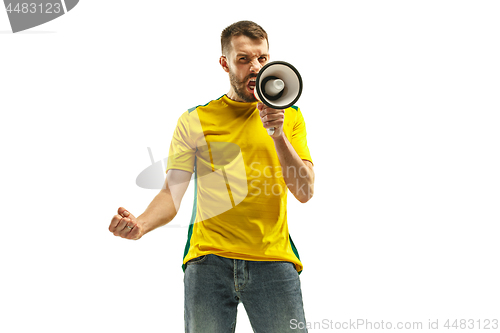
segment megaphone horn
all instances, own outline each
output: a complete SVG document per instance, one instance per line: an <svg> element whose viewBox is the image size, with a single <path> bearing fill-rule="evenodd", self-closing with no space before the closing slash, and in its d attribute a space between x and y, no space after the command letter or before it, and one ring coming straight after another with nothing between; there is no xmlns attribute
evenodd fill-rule
<svg viewBox="0 0 500 333"><path fill-rule="evenodd" d="M267 106L274 109L285 109L295 104L301 95L303 86L302 79L299 73L295 67L288 63L283 61L275 61L266 64L259 72L256 79L256 85L254 91L255 98ZM274 128L269 128L268 132L271 136L274 132Z"/></svg>

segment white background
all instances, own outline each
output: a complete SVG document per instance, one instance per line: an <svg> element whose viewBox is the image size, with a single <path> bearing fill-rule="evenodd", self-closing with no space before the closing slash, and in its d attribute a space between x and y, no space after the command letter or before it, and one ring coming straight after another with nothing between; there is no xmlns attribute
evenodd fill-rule
<svg viewBox="0 0 500 333"><path fill-rule="evenodd" d="M306 120L309 146L316 168L315 198L305 204L289 198L289 229L305 267L300 277L307 321L315 322L327 319L336 322L364 319L374 322L422 321L425 329L429 320L464 319L499 319L499 289L500 109L500 4L496 1L209 1L82 1L67 15L22 33L12 34L6 12L0 9L0 139L1 149L0 332L182 332L184 328L182 259L192 203L192 186L187 193L176 220L134 242L115 237L107 230L111 219L121 205L138 217L158 192L137 187L135 177L150 164L147 147L151 147L155 160L166 157L178 116L187 109L219 97L230 89L228 79L219 64L221 30L232 23L245 18L259 23L269 33L271 60L285 60L295 65L304 79L304 89L299 104ZM244 308L240 304L236 332L252 332Z"/></svg>

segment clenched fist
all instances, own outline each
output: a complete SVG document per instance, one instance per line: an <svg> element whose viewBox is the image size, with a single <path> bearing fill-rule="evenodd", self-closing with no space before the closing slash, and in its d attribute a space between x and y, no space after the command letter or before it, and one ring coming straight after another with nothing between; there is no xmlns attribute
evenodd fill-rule
<svg viewBox="0 0 500 333"><path fill-rule="evenodd" d="M118 208L118 215L113 216L113 218L109 227L109 231L113 233L115 236L119 236L123 238L129 239L136 240L140 239L144 234L144 227L142 223L137 220L134 216L122 207Z"/></svg>
<svg viewBox="0 0 500 333"><path fill-rule="evenodd" d="M283 134L283 127L285 114L284 110L273 109L268 107L264 104L259 102L257 105L263 126L267 129L270 128L274 128L274 133L270 136L273 138L280 138Z"/></svg>

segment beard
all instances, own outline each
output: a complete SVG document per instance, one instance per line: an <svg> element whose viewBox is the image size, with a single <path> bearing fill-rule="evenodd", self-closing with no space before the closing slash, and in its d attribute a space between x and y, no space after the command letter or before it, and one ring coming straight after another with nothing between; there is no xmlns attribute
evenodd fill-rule
<svg viewBox="0 0 500 333"><path fill-rule="evenodd" d="M257 100L254 95L253 93L249 93L246 88L247 87L247 83L250 78L257 77L257 74L251 74L248 76L242 81L238 81L238 80L235 74L230 70L229 73L230 79L230 83L235 93L239 98L245 102L256 102Z"/></svg>

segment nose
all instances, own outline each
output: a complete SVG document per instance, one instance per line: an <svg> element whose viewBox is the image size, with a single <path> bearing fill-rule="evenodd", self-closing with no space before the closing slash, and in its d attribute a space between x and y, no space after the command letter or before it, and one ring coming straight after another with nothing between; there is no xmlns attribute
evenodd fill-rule
<svg viewBox="0 0 500 333"><path fill-rule="evenodd" d="M250 71L253 73L258 73L262 67L261 63L257 60L259 59L253 59L251 62Z"/></svg>

